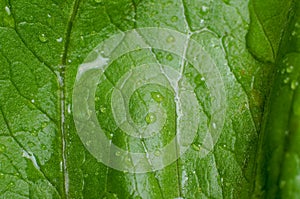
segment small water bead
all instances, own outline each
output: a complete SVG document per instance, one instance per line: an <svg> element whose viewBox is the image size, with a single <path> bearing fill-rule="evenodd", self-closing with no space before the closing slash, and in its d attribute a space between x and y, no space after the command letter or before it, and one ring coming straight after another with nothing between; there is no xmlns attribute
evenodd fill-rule
<svg viewBox="0 0 300 199"><path fill-rule="evenodd" d="M108 133L108 138L111 139L113 138L114 134L110 133L109 135Z"/></svg>
<svg viewBox="0 0 300 199"><path fill-rule="evenodd" d="M107 112L106 111L106 107L101 106L100 108L100 112L103 113Z"/></svg>
<svg viewBox="0 0 300 199"><path fill-rule="evenodd" d="M15 184L14 182L11 182L8 184L8 188L12 188L16 185Z"/></svg>
<svg viewBox="0 0 300 199"><path fill-rule="evenodd" d="M200 151L201 147L200 148L199 144L193 143L192 145L192 149L196 151Z"/></svg>
<svg viewBox="0 0 300 199"><path fill-rule="evenodd" d="M48 41L48 39L46 35L45 34L41 34L40 36L39 34L39 40L44 43Z"/></svg>
<svg viewBox="0 0 300 199"><path fill-rule="evenodd" d="M42 144L41 147L44 151L45 150L47 149L47 146L44 144Z"/></svg>
<svg viewBox="0 0 300 199"><path fill-rule="evenodd" d="M294 80L291 82L291 89L294 90L298 87L299 84L298 81Z"/></svg>
<svg viewBox="0 0 300 199"><path fill-rule="evenodd" d="M118 151L114 154L117 156L121 156L121 152L119 151Z"/></svg>
<svg viewBox="0 0 300 199"><path fill-rule="evenodd" d="M291 78L287 77L282 81L286 84L291 80L289 79Z"/></svg>
<svg viewBox="0 0 300 199"><path fill-rule="evenodd" d="M160 156L161 152L159 150L155 150L154 155L156 156Z"/></svg>
<svg viewBox="0 0 300 199"><path fill-rule="evenodd" d="M286 70L287 73L291 73L293 71L294 67L293 66L289 66Z"/></svg>
<svg viewBox="0 0 300 199"><path fill-rule="evenodd" d="M154 123L156 121L156 117L154 113L148 113L145 118L146 123L149 124Z"/></svg>
<svg viewBox="0 0 300 199"><path fill-rule="evenodd" d="M164 99L164 97L160 94L162 93L156 92L151 92L151 95L154 100L159 103L161 103Z"/></svg>
<svg viewBox="0 0 300 199"><path fill-rule="evenodd" d="M6 146L1 144L0 145L0 153L2 153L6 151Z"/></svg>
<svg viewBox="0 0 300 199"><path fill-rule="evenodd" d="M169 43L173 43L175 40L176 39L172 36L169 36L167 39L168 44Z"/></svg>
<svg viewBox="0 0 300 199"><path fill-rule="evenodd" d="M208 7L206 6L202 6L201 9L203 12L207 12L208 11Z"/></svg>
<svg viewBox="0 0 300 199"><path fill-rule="evenodd" d="M166 56L167 60L172 61L173 60L173 56L170 54L169 54Z"/></svg>
<svg viewBox="0 0 300 199"><path fill-rule="evenodd" d="M60 43L63 41L63 38L61 37L55 40Z"/></svg>
<svg viewBox="0 0 300 199"><path fill-rule="evenodd" d="M172 22L174 22L178 21L178 17L177 16L173 16L171 19Z"/></svg>
<svg viewBox="0 0 300 199"><path fill-rule="evenodd" d="M6 5L5 10L8 15L11 15L11 12L9 7L7 6Z"/></svg>
<svg viewBox="0 0 300 199"><path fill-rule="evenodd" d="M212 123L212 126L215 130L217 128L216 123Z"/></svg>
<svg viewBox="0 0 300 199"><path fill-rule="evenodd" d="M93 0L97 3L102 3L102 0Z"/></svg>

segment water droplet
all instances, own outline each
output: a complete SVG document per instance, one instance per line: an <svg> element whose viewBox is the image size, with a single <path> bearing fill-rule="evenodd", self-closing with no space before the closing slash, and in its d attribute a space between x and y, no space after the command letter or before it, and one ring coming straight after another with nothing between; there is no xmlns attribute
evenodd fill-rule
<svg viewBox="0 0 300 199"><path fill-rule="evenodd" d="M33 99L30 101L33 103L35 103L35 100Z"/></svg>
<svg viewBox="0 0 300 199"><path fill-rule="evenodd" d="M38 136L38 131L34 130L31 132L32 137L33 136Z"/></svg>
<svg viewBox="0 0 300 199"><path fill-rule="evenodd" d="M289 79L291 78L287 77L282 81L286 84L291 80Z"/></svg>
<svg viewBox="0 0 300 199"><path fill-rule="evenodd" d="M291 73L293 71L294 67L293 66L289 66L286 70L287 73Z"/></svg>
<svg viewBox="0 0 300 199"><path fill-rule="evenodd" d="M192 145L192 149L196 151L200 151L201 147L200 148L199 144L193 143Z"/></svg>
<svg viewBox="0 0 300 199"><path fill-rule="evenodd" d="M297 34L296 31L293 31L292 34L292 36L295 36Z"/></svg>
<svg viewBox="0 0 300 199"><path fill-rule="evenodd" d="M119 151L118 151L114 154L117 156L121 156L121 152Z"/></svg>
<svg viewBox="0 0 300 199"><path fill-rule="evenodd" d="M44 144L42 144L41 147L44 151L45 150L47 149L47 146Z"/></svg>
<svg viewBox="0 0 300 199"><path fill-rule="evenodd" d="M172 61L173 60L173 56L170 54L168 54L166 58L168 59L166 60Z"/></svg>
<svg viewBox="0 0 300 199"><path fill-rule="evenodd" d="M154 100L159 103L163 101L164 99L164 97L160 94L162 93L156 92L151 92L151 95Z"/></svg>
<svg viewBox="0 0 300 199"><path fill-rule="evenodd" d="M112 139L114 135L115 134L111 133L109 135L108 133L108 138L111 139Z"/></svg>
<svg viewBox="0 0 300 199"><path fill-rule="evenodd" d="M298 81L294 80L291 82L291 89L294 90L298 87L299 84Z"/></svg>
<svg viewBox="0 0 300 199"><path fill-rule="evenodd" d="M167 42L170 43L174 42L175 40L176 39L172 36L170 36L167 38Z"/></svg>
<svg viewBox="0 0 300 199"><path fill-rule="evenodd" d="M70 115L71 111L71 104L68 104L67 109L67 111Z"/></svg>
<svg viewBox="0 0 300 199"><path fill-rule="evenodd" d="M28 142L28 146L31 148L35 146L36 144L33 142Z"/></svg>
<svg viewBox="0 0 300 199"><path fill-rule="evenodd" d="M45 34L41 34L40 36L39 34L39 40L44 43L48 41L48 39Z"/></svg>
<svg viewBox="0 0 300 199"><path fill-rule="evenodd" d="M106 107L101 106L100 108L100 112L103 113L107 112L106 111Z"/></svg>
<svg viewBox="0 0 300 199"><path fill-rule="evenodd" d="M0 178L3 178L4 176L4 174L2 173L0 173Z"/></svg>
<svg viewBox="0 0 300 199"><path fill-rule="evenodd" d="M95 172L95 175L98 176L99 174L99 172Z"/></svg>
<svg viewBox="0 0 300 199"><path fill-rule="evenodd" d="M148 124L154 123L156 121L156 117L154 113L148 113L145 118L145 120L147 123Z"/></svg>
<svg viewBox="0 0 300 199"><path fill-rule="evenodd" d="M177 16L173 16L171 19L172 22L174 22L178 21L178 17Z"/></svg>
<svg viewBox="0 0 300 199"><path fill-rule="evenodd" d="M102 3L102 0L95 0L96 3Z"/></svg>
<svg viewBox="0 0 300 199"><path fill-rule="evenodd" d="M0 144L0 153L2 153L6 151L6 146L2 144Z"/></svg>
<svg viewBox="0 0 300 199"><path fill-rule="evenodd" d="M8 188L11 188L15 186L15 183L14 182L10 182L8 185Z"/></svg>
<svg viewBox="0 0 300 199"><path fill-rule="evenodd" d="M47 14L48 18L49 18L53 17L49 14Z"/></svg>
<svg viewBox="0 0 300 199"><path fill-rule="evenodd" d="M68 62L71 63L73 61L69 59Z"/></svg>
<svg viewBox="0 0 300 199"><path fill-rule="evenodd" d="M7 6L6 5L5 10L8 15L11 15L11 12L9 7Z"/></svg>
<svg viewBox="0 0 300 199"><path fill-rule="evenodd" d="M44 130L45 127L47 127L47 122L43 122L41 126Z"/></svg>
<svg viewBox="0 0 300 199"><path fill-rule="evenodd" d="M208 11L208 7L206 6L202 6L201 9L203 12L207 12Z"/></svg>
<svg viewBox="0 0 300 199"><path fill-rule="evenodd" d="M216 123L212 123L212 126L215 130L217 128Z"/></svg>
<svg viewBox="0 0 300 199"><path fill-rule="evenodd" d="M63 41L63 38L61 37L55 40L60 43Z"/></svg>
<svg viewBox="0 0 300 199"><path fill-rule="evenodd" d="M197 84L203 84L203 80L204 82L205 80L206 79L199 74L194 78L194 83Z"/></svg>
<svg viewBox="0 0 300 199"><path fill-rule="evenodd" d="M160 156L161 152L159 150L155 150L154 155L156 156Z"/></svg>

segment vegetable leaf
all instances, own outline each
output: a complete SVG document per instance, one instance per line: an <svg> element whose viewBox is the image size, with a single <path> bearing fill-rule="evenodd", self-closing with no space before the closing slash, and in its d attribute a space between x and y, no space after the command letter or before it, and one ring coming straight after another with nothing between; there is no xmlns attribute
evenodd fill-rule
<svg viewBox="0 0 300 199"><path fill-rule="evenodd" d="M162 1L123 0L119 1L97 0L35 1L21 0L5 0L0 2L0 159L0 198L226 198L275 197L279 192L281 197L297 198L299 191L299 150L296 145L299 139L299 77L298 34L300 17L296 14L300 4L290 1L253 1L225 0L221 1L189 0ZM198 155L204 150L203 138L213 128L222 128L213 123L213 107L215 100L211 92L206 74L199 72L196 66L181 56L152 46L124 54L111 63L100 78L94 98L97 119L106 136L118 147L131 152L155 151L171 141L180 127L181 121L176 100L176 91L164 85L146 84L135 90L128 100L128 112L134 124L145 127L162 120L149 107L158 106L165 110L166 119L162 129L151 137L142 139L130 136L115 120L113 101L114 91L126 75L145 64L154 62L159 65L167 65L180 76L177 87L188 84L196 100L197 109L193 107L183 114L191 118L194 113L201 115L194 140L189 149L176 161L160 170L144 173L133 173L112 169L99 161L88 151L77 132L73 116L73 93L80 69L92 50L108 38L127 31L149 27L170 29L181 33L197 43L213 61L224 86L226 106L221 110L226 110L225 118L221 133L212 150L203 156ZM121 154L108 154L112 161ZM160 81L169 77L163 74L157 77ZM189 107L193 103L185 103L182 107ZM146 37L141 34L142 41L147 41Z"/></svg>

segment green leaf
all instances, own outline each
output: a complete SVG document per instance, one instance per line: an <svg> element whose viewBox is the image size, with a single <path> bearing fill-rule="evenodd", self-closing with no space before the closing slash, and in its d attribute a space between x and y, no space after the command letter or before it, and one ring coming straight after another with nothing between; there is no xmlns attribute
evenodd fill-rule
<svg viewBox="0 0 300 199"><path fill-rule="evenodd" d="M299 64L300 58L299 53L300 47L299 43L300 19L299 11L300 5L298 1L295 1L293 7L291 7L293 11L288 18L290 18L287 29L284 32L283 39L279 50L274 77L274 81L268 103L266 107L264 122L259 143L258 159L256 187L258 195L263 198L298 198L300 194L299 177L300 172L299 163L299 158L300 152L298 147L300 131L299 121L299 108L300 104L299 97L299 81L300 69Z"/></svg>
<svg viewBox="0 0 300 199"><path fill-rule="evenodd" d="M2 0L0 4L0 133L0 198L245 198L266 196L271 198L279 193L281 197L296 198L299 194L299 150L296 145L299 135L299 89L296 84L299 77L298 35L297 14L293 17L299 6L287 1L254 1L225 0L221 1L191 0L161 1L124 0L118 1L101 0L87 1L74 0L58 1ZM105 70L99 81L94 99L86 99L87 104L94 100L97 119L106 136L118 147L133 152L153 151L159 156L159 149L170 142L175 136L177 129L190 127L187 120L181 128L176 91L165 85L146 84L138 88L128 99L128 111L134 124L144 128L162 120L148 108L152 106L158 106L165 110L166 120L162 129L150 138L141 139L127 135L116 121L113 108L114 91L126 74L144 64L153 63L165 65L181 77L177 86L190 85L190 91L197 101L195 107L188 103L182 104L188 111L182 114L193 119L191 115L201 115L194 140L189 149L176 161L162 169L145 173L132 173L108 167L91 154L77 133L74 118L74 89L81 64L93 61L90 52L106 39L133 29L148 27L170 29L181 33L197 43L213 62L222 82L215 83L224 85L226 106L222 107L226 111L223 128L213 123L215 97L212 93L207 75L198 70L196 66L174 53L151 46L147 49L139 49L119 57ZM205 134L215 128L223 129L212 150L203 156ZM281 75L281 70L288 63L295 67ZM124 154L107 154L112 162ZM140 33L142 41L146 41L148 37ZM168 78L162 74L157 81ZM290 78L288 84L283 84L286 77ZM169 42L179 42L170 37ZM273 78L273 71L279 71ZM286 129L289 133L284 135Z"/></svg>

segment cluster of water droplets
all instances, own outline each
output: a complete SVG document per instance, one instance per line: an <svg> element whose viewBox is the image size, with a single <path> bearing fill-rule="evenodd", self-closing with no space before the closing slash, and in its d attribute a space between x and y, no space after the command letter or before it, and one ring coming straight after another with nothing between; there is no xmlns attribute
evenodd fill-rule
<svg viewBox="0 0 300 199"><path fill-rule="evenodd" d="M293 73L294 73L295 67L289 58L290 57L285 57L283 61L283 68L281 70L281 74L284 75L283 82L284 84L288 84L290 88L290 89L294 90L299 86L299 82L297 78L298 77L295 77Z"/></svg>
<svg viewBox="0 0 300 199"><path fill-rule="evenodd" d="M225 97L224 86L214 63L197 42L193 41L186 35L169 29L145 28L118 34L100 44L96 48L79 68L74 87L73 100L73 112L76 128L81 139L87 148L98 160L111 167L122 171L139 173L161 169L173 162L183 154L190 146L197 151L201 152L204 157L212 148L215 141L218 137L223 124ZM167 109L162 105L167 96L159 91L152 90L149 94L152 99L147 106L148 111L144 116L144 123L137 123L132 117L130 110L130 100L134 93L143 87L150 85L156 85L171 91L174 95L174 101L176 109L176 126L173 139L164 147L149 151L145 147L145 152L135 153L125 150L115 145L112 141L113 133L106 134L99 124L96 114L107 114L107 110L112 111L113 118L117 127L129 136L141 139L147 139L162 131L167 120ZM155 60L131 68L120 77L114 85L111 95L111 109L103 105L95 111L95 103L99 103L100 97L95 97L96 88L107 78L101 78L109 65L121 56L140 49L148 50ZM192 144L197 133L202 117L206 117L199 104L193 87L184 74L184 60L189 61L198 73L203 74L199 81L207 83L212 96L212 114L211 123L208 128L201 144ZM179 69L170 65L178 60L176 56L181 57ZM152 49L167 52L154 54ZM165 57L165 62L158 62L160 56ZM109 154L114 154L115 158L111 159ZM179 20L174 16L173 21ZM203 8L205 13L207 8Z"/></svg>

